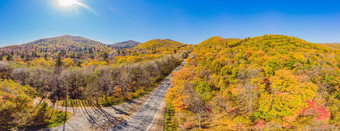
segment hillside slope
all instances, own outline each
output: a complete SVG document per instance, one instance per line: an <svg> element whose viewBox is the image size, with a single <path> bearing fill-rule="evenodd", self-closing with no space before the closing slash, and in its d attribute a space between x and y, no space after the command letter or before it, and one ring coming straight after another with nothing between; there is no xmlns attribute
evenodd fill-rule
<svg viewBox="0 0 340 131"><path fill-rule="evenodd" d="M294 37L281 35L266 35L257 37L231 41L218 37L211 38L199 44L191 54L187 61L187 65L181 70L173 75L173 87L169 91L166 98L168 106L166 125L166 130L177 129L182 130L186 130L198 128L200 124L198 120L202 121L201 127L210 130L256 130L267 129L271 130L286 129L303 129L308 130L321 128L331 130L340 128L340 116L339 112L340 108L340 51L316 44L305 41Z"/></svg>

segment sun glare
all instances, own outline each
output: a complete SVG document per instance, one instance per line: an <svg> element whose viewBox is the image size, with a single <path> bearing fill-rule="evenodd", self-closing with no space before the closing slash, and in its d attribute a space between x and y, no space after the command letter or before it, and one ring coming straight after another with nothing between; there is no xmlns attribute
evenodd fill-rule
<svg viewBox="0 0 340 131"><path fill-rule="evenodd" d="M87 5L83 3L78 1L79 0L56 0L59 4L59 6L63 7L67 8L66 7L70 8L71 7L75 7L77 6L82 7L93 13L97 15L99 15L97 12Z"/></svg>
<svg viewBox="0 0 340 131"><path fill-rule="evenodd" d="M60 5L66 7L68 7L76 4L79 2L76 0L58 0Z"/></svg>

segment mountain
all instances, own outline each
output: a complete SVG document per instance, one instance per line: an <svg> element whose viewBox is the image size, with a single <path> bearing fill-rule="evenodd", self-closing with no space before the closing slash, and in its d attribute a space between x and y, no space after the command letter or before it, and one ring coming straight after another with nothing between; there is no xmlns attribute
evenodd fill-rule
<svg viewBox="0 0 340 131"><path fill-rule="evenodd" d="M309 130L317 130L321 127L326 130L338 130L340 121L340 96L340 50L336 50L291 36L277 35L265 35L252 38L238 39L225 39L221 37L213 37L206 40L199 44L195 47L187 60L187 64L180 70L173 74L172 85L165 99L167 102L167 118L165 125L165 130L195 130L203 123L204 130L299 130L304 130L307 126Z"/></svg>
<svg viewBox="0 0 340 131"><path fill-rule="evenodd" d="M14 58L19 59L25 59L25 61L35 58L43 57L47 58L51 57L54 58L60 54L64 57L83 59L90 57L92 58L101 56L104 52L108 53L111 52L113 48L105 44L78 36L63 35L63 36L42 39L27 43L26 44L9 46L0 48L0 55L3 56L9 55Z"/></svg>
<svg viewBox="0 0 340 131"><path fill-rule="evenodd" d="M202 42L197 45L199 47L207 47L213 49L219 49L223 48L229 43L229 45L231 45L230 43L235 43L236 45L236 43L241 41L241 39L235 38L228 38L226 39L219 36L214 36L216 37L212 37Z"/></svg>
<svg viewBox="0 0 340 131"><path fill-rule="evenodd" d="M128 41L126 41L115 43L111 45L112 47L121 48L129 48L134 47L142 43L136 41L130 40Z"/></svg>
<svg viewBox="0 0 340 131"><path fill-rule="evenodd" d="M173 40L167 39L153 39L155 40L151 40L134 47L134 49L141 51L139 52L151 53L155 54L156 53L170 54L179 50L184 47L187 47L188 45Z"/></svg>
<svg viewBox="0 0 340 131"><path fill-rule="evenodd" d="M340 49L340 43L321 43L321 45L327 46L332 48L335 49Z"/></svg>
<svg viewBox="0 0 340 131"><path fill-rule="evenodd" d="M158 48L156 49L169 48L174 48L179 47L187 45L173 40L167 39L153 39L155 40L151 40L141 44L135 47L135 48L140 49L154 49Z"/></svg>

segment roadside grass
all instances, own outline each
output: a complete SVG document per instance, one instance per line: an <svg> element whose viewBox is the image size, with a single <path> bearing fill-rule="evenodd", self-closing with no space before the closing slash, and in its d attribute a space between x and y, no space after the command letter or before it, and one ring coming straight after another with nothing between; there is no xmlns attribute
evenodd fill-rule
<svg viewBox="0 0 340 131"><path fill-rule="evenodd" d="M167 104L167 106L164 119L164 129L162 130L167 131L172 131L177 130L177 123L175 119L175 109L171 104Z"/></svg>
<svg viewBox="0 0 340 131"><path fill-rule="evenodd" d="M71 118L73 114L69 112L62 111L54 109L45 102L43 102L39 107L38 109L33 112L32 113L29 117L29 121L27 123L17 126L12 127L11 129L24 130L43 130L47 128L50 128L59 126L65 123ZM67 117L65 117L66 115L67 113Z"/></svg>
<svg viewBox="0 0 340 131"><path fill-rule="evenodd" d="M67 112L67 117L66 122L65 119L65 115L66 113L61 111L56 111L52 116L52 118L51 123L47 126L48 128L57 127L67 122L67 120L69 120L72 116L73 114L69 112Z"/></svg>

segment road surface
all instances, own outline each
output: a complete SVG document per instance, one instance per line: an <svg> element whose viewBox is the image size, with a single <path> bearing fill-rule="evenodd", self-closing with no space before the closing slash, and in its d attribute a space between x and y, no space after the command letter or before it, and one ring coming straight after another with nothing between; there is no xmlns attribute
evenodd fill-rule
<svg viewBox="0 0 340 131"><path fill-rule="evenodd" d="M134 100L116 105L107 107L100 107L93 104L91 106L75 107L69 107L68 106L67 111L72 113L73 116L64 124L60 126L49 129L45 129L51 131L91 131L96 130L100 131L107 130L111 130L115 126L131 117L136 112L137 112L148 99L151 95L152 94L148 94L144 96ZM65 111L65 107L60 106L56 106L55 109L61 110ZM88 102L86 101L79 101L78 104L87 105L89 104L81 104L84 102Z"/></svg>
<svg viewBox="0 0 340 131"><path fill-rule="evenodd" d="M157 114L161 107L161 104L163 101L167 92L171 82L172 74L171 74L161 83L159 87L149 98L139 111L128 120L115 127L113 130L116 131L145 131L149 130L157 115ZM175 71L176 71L180 70L185 64L185 60L181 65L176 68Z"/></svg>

